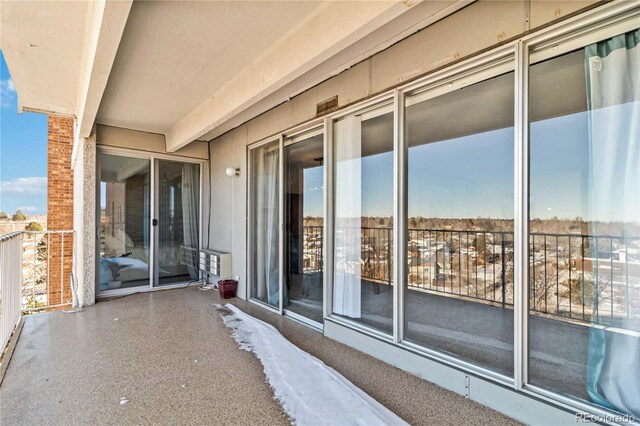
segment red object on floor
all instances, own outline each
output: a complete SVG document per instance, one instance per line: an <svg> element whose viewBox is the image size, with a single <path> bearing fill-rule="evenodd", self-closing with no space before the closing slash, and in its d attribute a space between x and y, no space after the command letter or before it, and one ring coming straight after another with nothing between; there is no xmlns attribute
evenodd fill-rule
<svg viewBox="0 0 640 426"><path fill-rule="evenodd" d="M222 299L228 299L236 297L236 293L238 282L235 280L228 279L226 280L219 280L218 283L219 294Z"/></svg>

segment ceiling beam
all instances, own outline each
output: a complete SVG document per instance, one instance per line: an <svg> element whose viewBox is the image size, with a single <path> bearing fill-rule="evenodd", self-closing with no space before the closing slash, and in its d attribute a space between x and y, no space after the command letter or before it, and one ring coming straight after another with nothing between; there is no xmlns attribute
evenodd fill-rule
<svg viewBox="0 0 640 426"><path fill-rule="evenodd" d="M361 62L413 34L469 5L478 0L441 0L436 2L430 1L425 1L414 6L410 13L406 13L355 43L307 73L226 120L202 136L201 140L209 141L239 126L264 112L269 110Z"/></svg>
<svg viewBox="0 0 640 426"><path fill-rule="evenodd" d="M74 145L74 152L79 139L89 136L93 127L101 100L103 96L132 4L132 0L103 0L94 3L94 7L90 12L90 23L85 43L83 62L83 68L81 84L79 88L76 133Z"/></svg>
<svg viewBox="0 0 640 426"><path fill-rule="evenodd" d="M406 1L401 2L393 1L369 2L330 2L295 27L282 39L253 63L192 111L166 132L167 151L173 152L204 135L303 75L386 24L405 13L421 1Z"/></svg>

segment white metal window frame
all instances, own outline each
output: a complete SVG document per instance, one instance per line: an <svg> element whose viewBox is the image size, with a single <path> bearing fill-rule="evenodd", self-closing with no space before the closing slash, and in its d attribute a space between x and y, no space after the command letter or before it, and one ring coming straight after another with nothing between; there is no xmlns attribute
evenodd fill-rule
<svg viewBox="0 0 640 426"><path fill-rule="evenodd" d="M246 299L250 302L281 315L282 316L281 303L276 307L255 298L252 292L253 280L252 276L253 268L255 268L254 254L254 240L253 236L254 228L253 222L254 208L254 201L252 196L254 187L252 176L253 169L252 158L252 151L266 145L278 144L277 148L279 152L278 165L278 169L280 169L282 142L282 135L277 135L266 138L247 146L247 190L246 194L247 216L247 230L246 253L247 265L249 265L247 276ZM281 275L279 271L279 290L281 292L282 284ZM282 260L279 258L279 270L281 269ZM281 229L279 223L279 246L280 240ZM280 247L279 249L279 257L280 255Z"/></svg>
<svg viewBox="0 0 640 426"><path fill-rule="evenodd" d="M522 393L570 411L579 411L602 416L611 416L617 413L578 399L530 384L528 378L528 295L529 179L529 152L528 81L530 65L583 47L594 42L638 28L640 17L640 3L620 0L603 5L562 22L534 32L519 39L434 73L329 114L323 118L325 139L324 150L325 163L324 178L324 319L402 348L438 362L509 387ZM514 300L514 377L509 377L447 355L403 340L403 315L406 266L402 259L406 259L406 179L407 146L404 136L404 108L408 94L420 95L425 99L439 96L451 90L455 90L509 71L514 71ZM393 337L359 323L332 314L334 209L333 124L344 117L374 109L393 101L394 115L394 243L395 258L393 270L394 282L403 284L394 286L394 325ZM296 128L309 127L308 123L249 145L249 149L276 140L292 134Z"/></svg>
<svg viewBox="0 0 640 426"><path fill-rule="evenodd" d="M155 254L157 238L155 228L152 224L156 209L156 196L155 192L157 188L156 177L156 160L163 160L200 165L199 212L199 228L198 233L199 247L203 246L204 237L203 232L203 220L206 215L205 209L209 208L209 198L205 199L205 194L209 193L208 171L209 165L208 160L199 159L191 157L143 151L132 149L96 144L96 156L96 221L100 220L100 171L98 155L101 154L150 160L150 219L149 223L150 229L149 266L149 285L120 289L101 291L98 280L99 276L99 245L96 249L96 298L104 298L127 295L132 293L156 291L166 289L183 287L188 281L168 285L156 286L155 281L157 275ZM96 228L100 227L96 223Z"/></svg>
<svg viewBox="0 0 640 426"><path fill-rule="evenodd" d="M529 76L530 66L545 60L555 58L593 43L640 28L640 2L615 1L600 8L594 9L565 22L518 40L516 54L516 149L514 154L517 173L516 187L516 213L519 220L514 234L515 248L514 262L528 265L529 207ZM528 375L528 334L529 330L528 317L528 267L514 272L514 278L524 284L517 287L520 293L519 298L514 293L514 307L517 299L518 306L515 325L517 352L516 364L515 389L529 395L574 411L582 411L606 418L620 414L580 399L531 384Z"/></svg>
<svg viewBox="0 0 640 426"><path fill-rule="evenodd" d="M247 252L246 257L251 269L255 263L253 259L254 243L252 236L253 228L252 218L254 203L252 199L253 184L251 176L252 168L251 157L252 151L265 145L276 144L279 152L278 161L278 171L279 175L278 188L279 192L278 199L279 206L278 225L279 276L278 280L279 288L279 297L278 306L273 306L255 298L252 292L252 276L248 273L246 298L250 302L281 315L285 315L304 324L316 329L322 330L323 325L296 313L284 308L282 295L284 291L284 276L283 272L284 262L284 147L301 142L311 137L324 134L323 144L326 150L326 134L324 130L324 121L320 119L314 119L275 135L270 136L247 146L247 168L248 172L247 185ZM325 290L323 287L323 300L325 300L324 294Z"/></svg>
<svg viewBox="0 0 640 426"><path fill-rule="evenodd" d="M415 103L439 97L446 93L477 83L502 74L514 71L515 44L510 44L477 57L375 97L367 101L329 115L327 119L327 125L330 129L336 121L351 115L362 115L381 109L386 110L385 106L392 105L394 113L394 207L393 230L394 237L393 288L393 331L391 335L347 318L333 314L331 297L324 301L327 307L325 319L357 330L368 335L397 345L405 349L458 369L468 371L508 386L513 386L513 378L444 353L404 340L404 304L406 288L406 251L407 237L406 233L407 195L407 161L408 149L405 138L405 105L409 99ZM327 176L326 188L331 188L331 192L327 191L326 199L334 200L335 175L332 170ZM336 231L331 221L331 228L327 227L326 246L331 240L331 251L333 248L332 237ZM333 282L333 270L331 274L325 273L325 287L331 291ZM327 139L327 146L332 148L335 143L332 133ZM333 265L333 250L325 261L325 265ZM327 211L325 221L335 213L333 203L331 209ZM327 157L326 165L334 166L334 157Z"/></svg>

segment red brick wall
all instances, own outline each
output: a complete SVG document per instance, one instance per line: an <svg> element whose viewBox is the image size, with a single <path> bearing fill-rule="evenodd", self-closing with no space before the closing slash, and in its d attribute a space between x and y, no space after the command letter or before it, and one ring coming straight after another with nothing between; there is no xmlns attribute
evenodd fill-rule
<svg viewBox="0 0 640 426"><path fill-rule="evenodd" d="M73 230L73 173L71 167L71 158L73 146L74 119L55 116L48 116L48 185L47 230ZM49 293L49 305L54 305L67 302L71 299L70 284L70 274L72 270L73 239L71 234L60 235L51 234L49 242L49 264L48 271ZM62 257L64 249L64 260Z"/></svg>

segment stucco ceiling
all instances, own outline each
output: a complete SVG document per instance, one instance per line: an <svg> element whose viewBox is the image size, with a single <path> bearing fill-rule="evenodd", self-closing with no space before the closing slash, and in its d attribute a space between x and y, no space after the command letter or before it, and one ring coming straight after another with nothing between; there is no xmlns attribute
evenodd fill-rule
<svg viewBox="0 0 640 426"><path fill-rule="evenodd" d="M164 133L236 75L261 56L276 42L317 9L322 6L322 2L284 2L276 1L254 2L216 2L134 2L122 38L97 117L98 123L159 133Z"/></svg>
<svg viewBox="0 0 640 426"><path fill-rule="evenodd" d="M162 134L165 138L167 151L175 151L197 139L211 139L350 67L412 33L463 7L473 0L297 1L55 1L45 2L4 0L2 4L1 45L16 87L21 105L26 109L76 116L78 139L89 136L95 123Z"/></svg>
<svg viewBox="0 0 640 426"><path fill-rule="evenodd" d="M26 2L2 1L0 19L0 46L7 61L10 73L19 96L20 106L28 110L45 111L54 111L61 114L74 115L77 109L78 95L78 82L81 78L85 34L90 23L91 2L64 2L32 1ZM60 45L66 48L59 49Z"/></svg>

